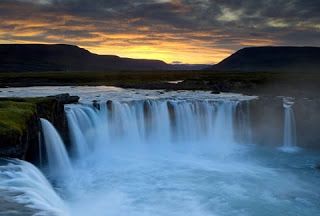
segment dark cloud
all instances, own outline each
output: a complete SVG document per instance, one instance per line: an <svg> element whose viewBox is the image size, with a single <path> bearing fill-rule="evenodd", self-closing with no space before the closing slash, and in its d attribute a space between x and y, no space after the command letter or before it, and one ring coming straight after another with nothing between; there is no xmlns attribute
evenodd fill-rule
<svg viewBox="0 0 320 216"><path fill-rule="evenodd" d="M217 61L219 57L223 57L231 52L244 46L255 45L320 45L320 1L290 0L246 0L242 1L234 0L94 0L1 0L0 5L0 42L36 42L59 43L63 42L76 44L102 52L115 52L114 47L131 47L133 55L137 52L134 46L144 47L148 46L157 50L161 54L161 46L168 52L176 47L176 51L186 54L190 52L204 52L207 54L202 58L208 58L211 49L213 61Z"/></svg>

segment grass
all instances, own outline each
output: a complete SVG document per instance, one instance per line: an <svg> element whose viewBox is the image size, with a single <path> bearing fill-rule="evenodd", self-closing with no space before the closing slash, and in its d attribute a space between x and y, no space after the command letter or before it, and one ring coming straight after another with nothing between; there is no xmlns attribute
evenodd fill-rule
<svg viewBox="0 0 320 216"><path fill-rule="evenodd" d="M22 135L25 130L27 126L27 122L31 119L33 115L35 115L38 103L46 103L51 99L43 98L28 98L24 99L16 98L2 98L0 101L0 135L13 134Z"/></svg>
<svg viewBox="0 0 320 216"><path fill-rule="evenodd" d="M26 123L34 114L36 110L36 105L32 103L28 102L6 101L0 101L0 135L1 135L14 132L20 135L25 131L26 127Z"/></svg>

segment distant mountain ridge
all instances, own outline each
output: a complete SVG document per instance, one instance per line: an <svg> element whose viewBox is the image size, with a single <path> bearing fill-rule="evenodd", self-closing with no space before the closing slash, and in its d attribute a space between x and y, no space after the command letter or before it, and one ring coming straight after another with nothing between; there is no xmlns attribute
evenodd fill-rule
<svg viewBox="0 0 320 216"><path fill-rule="evenodd" d="M59 44L50 45L44 44L0 44L0 72L29 72L62 71L72 71L77 72L86 71L90 72L103 71L103 72L128 70L128 71L151 70L200 70L206 68L213 71L232 72L318 72L320 69L320 47L287 47L283 46L275 47L250 47L241 49L219 63L213 66L207 65L169 64L159 60L134 59L128 58L123 58L113 55L100 55L92 53L85 49L73 45Z"/></svg>
<svg viewBox="0 0 320 216"><path fill-rule="evenodd" d="M275 47L269 46L271 47L250 47L241 49L219 63L209 68L211 70L217 71L244 72L315 72L320 71L320 47L295 47L281 46Z"/></svg>
<svg viewBox="0 0 320 216"><path fill-rule="evenodd" d="M73 45L57 44L53 45L35 44L2 44L0 47L0 71L5 72L48 71L95 71L118 70L160 70L165 69L169 66L165 62L158 60L147 60L139 59L121 58L117 56L109 55L100 55L94 54L86 50Z"/></svg>
<svg viewBox="0 0 320 216"><path fill-rule="evenodd" d="M85 71L106 71L133 70L192 70L195 68L200 68L193 65L187 65L181 66L171 65L159 60L133 59L127 58L123 58L113 55L100 55L92 53L85 49L76 46L64 44L56 44L52 45L42 44L0 44L0 72L32 72L55 71L74 71L78 72Z"/></svg>

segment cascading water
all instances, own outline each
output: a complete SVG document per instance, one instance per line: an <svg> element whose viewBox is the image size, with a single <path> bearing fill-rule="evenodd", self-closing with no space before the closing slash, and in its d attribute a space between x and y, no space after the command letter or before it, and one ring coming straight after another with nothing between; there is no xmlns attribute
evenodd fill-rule
<svg viewBox="0 0 320 216"><path fill-rule="evenodd" d="M100 113L92 107L94 106L84 105L81 106L77 105L71 105L70 107L66 107L66 114L70 131L70 135L73 148L73 152L76 158L82 158L90 152L92 152L93 148L102 142L106 142L106 136L107 130L106 126L107 124L106 111L103 107L107 106L100 105Z"/></svg>
<svg viewBox="0 0 320 216"><path fill-rule="evenodd" d="M0 214L8 216L13 215L40 215L65 216L69 215L68 211L69 211L64 202L56 193L49 182L37 168L31 164L27 162L19 160L1 160L0 162L0 190L1 196L0 203L6 202L6 205L11 207L7 208L5 212L1 212Z"/></svg>
<svg viewBox="0 0 320 216"><path fill-rule="evenodd" d="M54 127L48 120L44 119L40 119L41 123L43 136L48 162L48 167L49 173L50 175L55 177L59 176L63 177L70 176L72 173L72 167L65 145L60 136Z"/></svg>
<svg viewBox="0 0 320 216"><path fill-rule="evenodd" d="M66 108L66 113L71 134L74 150L79 156L88 154L89 149L98 151L102 150L102 145L109 149L112 147L120 147L135 148L139 147L166 148L170 145L173 147L200 149L204 147L211 147L213 152L228 153L236 143L234 131L235 124L235 112L239 102L231 100L225 101L165 100L143 100L139 101L108 101L108 105L101 103L98 108L87 105L71 105Z"/></svg>
<svg viewBox="0 0 320 216"><path fill-rule="evenodd" d="M242 101L238 104L236 114L236 118L237 120L236 125L236 129L237 139L239 143L244 144L252 144L252 130L251 119L250 114L251 116L250 109L250 100L245 100L247 101Z"/></svg>
<svg viewBox="0 0 320 216"><path fill-rule="evenodd" d="M285 98L283 99L284 117L284 126L283 145L281 148L281 150L289 152L294 152L298 150L297 143L296 130L296 126L293 108L294 102L293 98Z"/></svg>
<svg viewBox="0 0 320 216"><path fill-rule="evenodd" d="M301 151L296 154L284 154L271 148L252 145L251 135L249 101L252 97L230 94L222 94L216 95L209 92L199 92L185 91L173 92L142 90L127 90L103 87L59 87L57 91L80 93L82 104L67 105L65 109L70 137L70 159L58 134L49 122L42 120L44 144L43 149L48 155L49 173L43 165L44 173L49 175L58 197L37 169L27 164L15 166L11 163L0 167L0 215L3 209L18 209L19 215L58 215L85 216L89 215L100 216L159 216L256 215L320 215L320 209L320 175L309 166L320 160L319 154L308 153ZM102 102L91 104L92 99L98 99ZM30 168L34 174L30 175Z"/></svg>
<svg viewBox="0 0 320 216"><path fill-rule="evenodd" d="M241 153L247 151L246 145L237 145L240 143L247 144L251 137L249 110L247 101L232 99L204 100L186 99L170 99L151 99L127 101L115 100L93 105L69 105L65 108L71 130L77 125L76 132L73 136L82 138L85 142L73 139L73 149L87 149L81 154L77 154L79 161L87 161L87 164L77 163L76 168L79 180L70 182L70 187L77 188L69 196L72 213L76 215L86 215L91 213L102 215L136 215L230 215L238 214L249 215L259 215L260 209L264 206L274 207L274 201L281 197L289 197L291 193L299 196L305 192L305 188L300 186L301 182L295 178L289 184L286 175L256 164L247 162L249 156ZM289 200L282 209L273 208L273 214L280 214L285 212L293 216L301 207L301 203L296 203L297 207L292 209L295 204ZM233 209L240 203L244 206L242 211L237 211ZM315 194L307 194L308 200ZM105 202L112 199L112 204ZM314 188L307 184L307 188ZM208 202L204 206L201 202ZM279 191L273 188L280 187ZM95 200L94 204L89 200ZM257 205L257 209L251 207ZM251 188L260 188L256 190Z"/></svg>

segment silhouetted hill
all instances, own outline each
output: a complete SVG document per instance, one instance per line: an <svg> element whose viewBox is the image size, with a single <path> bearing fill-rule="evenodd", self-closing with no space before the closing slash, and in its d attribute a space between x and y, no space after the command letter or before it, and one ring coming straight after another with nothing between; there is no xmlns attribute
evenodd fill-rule
<svg viewBox="0 0 320 216"><path fill-rule="evenodd" d="M315 72L320 70L320 47L251 47L249 48L245 48L238 51L214 66L210 67L211 70L218 71L227 71L250 72L283 72Z"/></svg>
<svg viewBox="0 0 320 216"><path fill-rule="evenodd" d="M31 71L35 72L46 71L97 71L120 70L162 70L169 69L171 66L160 60L147 60L139 59L121 58L117 56L107 55L97 55L76 46L60 44L55 45L33 44L2 44L0 47L0 72L26 72Z"/></svg>

